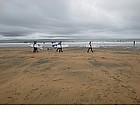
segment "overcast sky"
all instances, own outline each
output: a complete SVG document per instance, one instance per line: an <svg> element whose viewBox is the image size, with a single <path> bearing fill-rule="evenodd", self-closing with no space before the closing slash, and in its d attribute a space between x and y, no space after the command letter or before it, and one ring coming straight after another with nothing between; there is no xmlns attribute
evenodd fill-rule
<svg viewBox="0 0 140 140"><path fill-rule="evenodd" d="M0 0L0 39L21 38L46 38L44 39L52 38L50 39L57 38L88 38L121 38L140 38L140 0Z"/></svg>

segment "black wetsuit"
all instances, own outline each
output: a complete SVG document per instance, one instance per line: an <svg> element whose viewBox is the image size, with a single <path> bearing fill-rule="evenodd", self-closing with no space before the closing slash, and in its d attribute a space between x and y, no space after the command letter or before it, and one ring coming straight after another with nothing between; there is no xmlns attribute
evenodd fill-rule
<svg viewBox="0 0 140 140"><path fill-rule="evenodd" d="M89 50L91 50L92 54L93 52L92 46L90 41L89 43L89 47L87 51L89 54Z"/></svg>

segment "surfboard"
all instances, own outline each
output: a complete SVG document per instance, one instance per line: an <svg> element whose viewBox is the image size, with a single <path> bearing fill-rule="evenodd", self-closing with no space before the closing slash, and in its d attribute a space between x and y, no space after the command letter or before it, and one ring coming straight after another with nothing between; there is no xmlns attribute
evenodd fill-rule
<svg viewBox="0 0 140 140"><path fill-rule="evenodd" d="M92 48L99 48L99 45L92 45ZM90 47L89 44L85 44L87 45L84 45L84 47L89 48Z"/></svg>
<svg viewBox="0 0 140 140"><path fill-rule="evenodd" d="M32 48L35 47L39 49L43 49L42 45L40 44L34 44L36 45L31 44L28 46Z"/></svg>

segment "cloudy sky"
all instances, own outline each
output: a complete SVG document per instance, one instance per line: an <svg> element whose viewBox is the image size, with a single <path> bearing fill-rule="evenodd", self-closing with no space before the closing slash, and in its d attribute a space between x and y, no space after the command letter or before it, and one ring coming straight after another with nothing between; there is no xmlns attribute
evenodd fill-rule
<svg viewBox="0 0 140 140"><path fill-rule="evenodd" d="M91 38L140 38L140 0L0 0L0 39L6 39L17 38L21 39L28 38L28 39L35 38L43 38L47 39L60 38L76 38L74 39L80 38L82 39Z"/></svg>

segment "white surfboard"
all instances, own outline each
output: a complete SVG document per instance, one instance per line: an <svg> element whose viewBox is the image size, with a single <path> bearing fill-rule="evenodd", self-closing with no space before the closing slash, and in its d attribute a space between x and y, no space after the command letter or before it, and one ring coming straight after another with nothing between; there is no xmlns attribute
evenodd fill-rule
<svg viewBox="0 0 140 140"><path fill-rule="evenodd" d="M92 45L92 48L99 48L99 46L97 45ZM89 45L89 44L83 45L87 48L91 47Z"/></svg>
<svg viewBox="0 0 140 140"><path fill-rule="evenodd" d="M70 46L68 45L57 45L56 48L62 48L60 47L64 48Z"/></svg>
<svg viewBox="0 0 140 140"><path fill-rule="evenodd" d="M28 46L32 48L35 47L39 49L43 49L42 45L40 44L34 44L36 45L31 44Z"/></svg>
<svg viewBox="0 0 140 140"><path fill-rule="evenodd" d="M56 43L52 43L52 47L57 48L61 48L61 46L64 47L68 47L70 45L65 44L59 45L59 42L54 42Z"/></svg>
<svg viewBox="0 0 140 140"><path fill-rule="evenodd" d="M61 46L63 47L69 47L69 45L65 44L63 45Z"/></svg>

